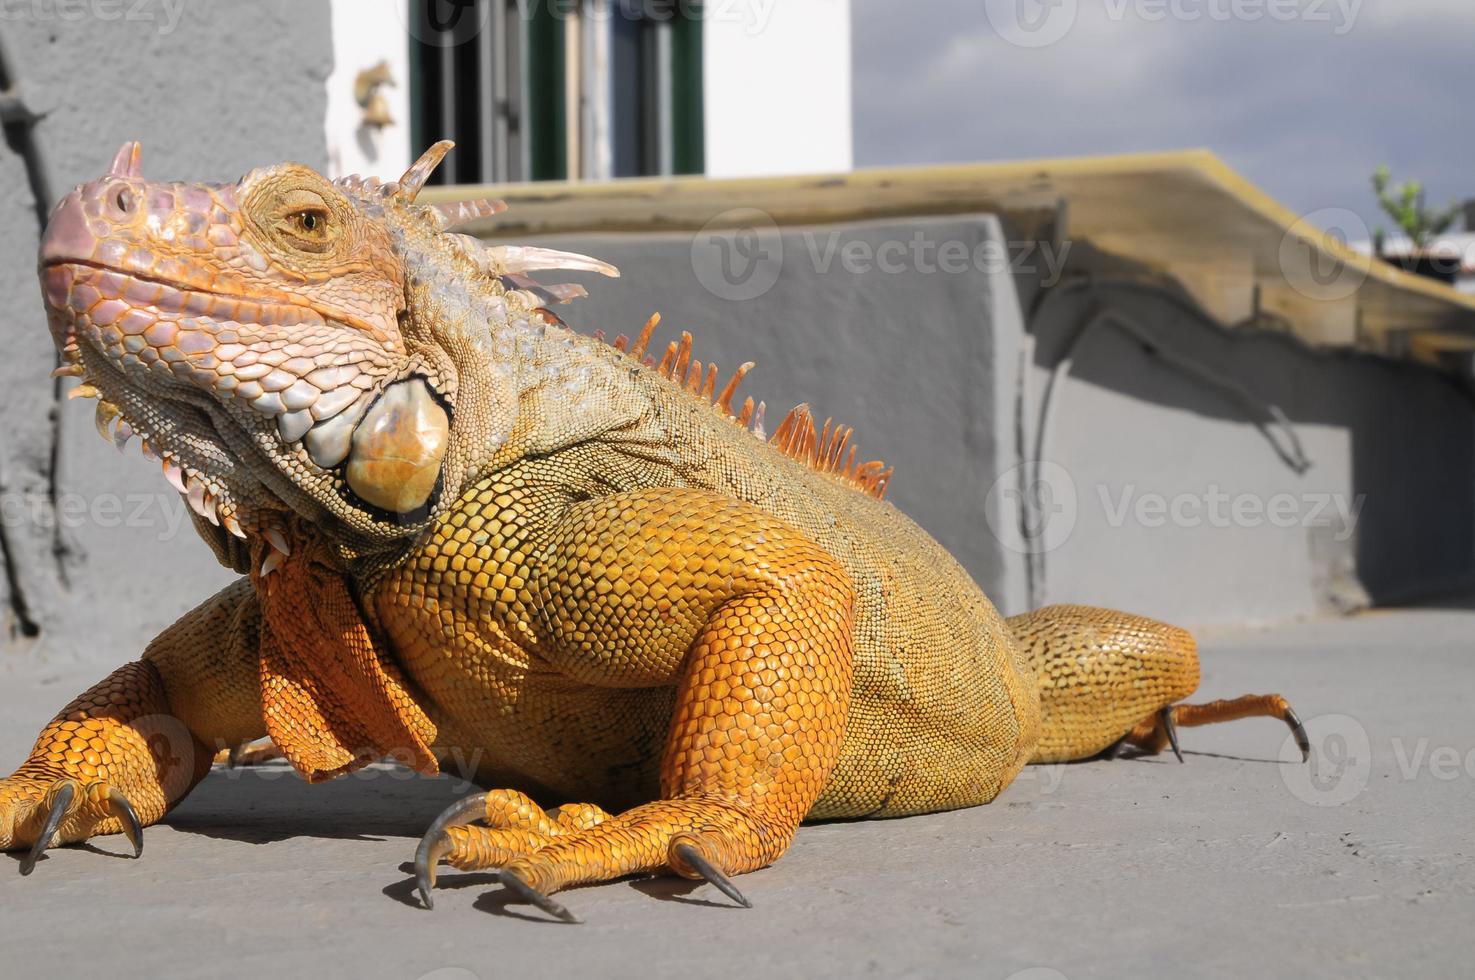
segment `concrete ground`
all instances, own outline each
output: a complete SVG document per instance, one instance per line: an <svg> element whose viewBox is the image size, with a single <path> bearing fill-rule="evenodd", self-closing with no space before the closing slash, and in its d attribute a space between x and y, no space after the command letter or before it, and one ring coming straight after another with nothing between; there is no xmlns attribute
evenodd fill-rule
<svg viewBox="0 0 1475 980"><path fill-rule="evenodd" d="M148 829L143 860L122 860L122 838L54 852L24 880L0 858L0 975L351 976L469 980L522 975L612 977L938 975L1049 980L1128 976L1467 976L1475 947L1475 607L1385 612L1205 639L1203 696L1275 689L1288 694L1306 719L1317 754L1313 767L1277 762L1294 754L1276 723L1258 720L1183 732L1187 765L1163 756L1030 769L991 806L904 820L808 826L776 866L738 880L755 909L734 909L709 887L667 880L627 881L564 895L585 925L555 924L525 905L508 904L491 874L445 873L435 912L420 909L407 870L419 831L465 786L383 770L312 788L281 767L213 773L164 826ZM8 768L53 711L88 682L67 672L12 672L0 691L0 762Z"/></svg>

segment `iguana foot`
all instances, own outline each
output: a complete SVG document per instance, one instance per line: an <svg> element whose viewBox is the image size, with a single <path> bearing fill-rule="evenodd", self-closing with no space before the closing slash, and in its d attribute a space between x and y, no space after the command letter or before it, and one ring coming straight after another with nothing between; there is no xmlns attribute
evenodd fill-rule
<svg viewBox="0 0 1475 980"><path fill-rule="evenodd" d="M443 860L461 870L475 870L501 866L523 855L537 852L558 837L596 826L610 816L601 808L587 804L562 806L550 813L543 810L526 795L513 790L493 790L483 794L475 794L449 806L432 824L422 839L416 853L416 877L422 900L427 908L433 908L432 892L436 881L436 866ZM472 826L475 821L482 821L485 826Z"/></svg>
<svg viewBox="0 0 1475 980"><path fill-rule="evenodd" d="M1165 707L1133 728L1124 739L1127 743L1148 753L1156 753L1170 747L1180 762L1184 761L1177 735L1177 727L1192 727L1253 717L1274 717L1288 725L1305 762L1310 760L1310 742L1301 721L1283 696L1276 694L1263 695L1249 695L1202 704L1178 704Z"/></svg>
<svg viewBox="0 0 1475 980"><path fill-rule="evenodd" d="M141 821L129 800L121 791L105 782L96 781L84 786L75 779L16 776L0 782L0 836L4 836L12 849L31 845L20 865L21 875L30 875L40 857L59 837L66 841L84 840L96 835L123 832L133 846L135 858L141 856L143 846Z"/></svg>
<svg viewBox="0 0 1475 980"><path fill-rule="evenodd" d="M142 850L142 826L158 821L169 807L204 775L208 759L199 740L169 713L158 669L146 661L122 666L66 707L39 735L29 758L10 776L0 781L0 851L29 851L19 870L28 875L42 854L53 845L77 843L97 836L126 833L137 856Z"/></svg>
<svg viewBox="0 0 1475 980"><path fill-rule="evenodd" d="M238 745L233 748L219 750L213 758L213 765L223 765L231 769L258 766L286 758L280 749L270 738L263 740L256 740Z"/></svg>
<svg viewBox="0 0 1475 980"><path fill-rule="evenodd" d="M548 895L564 887L608 881L634 874L668 871L687 878L707 880L740 906L751 908L751 904L732 883L723 868L746 872L767 863L753 846L752 820L738 808L716 800L686 799L656 801L615 816L591 804L564 805L546 813L521 792L496 790L461 800L441 814L423 837L415 858L417 883L426 908L431 908L437 865L442 860L461 870L500 869L499 879L515 896L564 921L578 922L575 916Z"/></svg>

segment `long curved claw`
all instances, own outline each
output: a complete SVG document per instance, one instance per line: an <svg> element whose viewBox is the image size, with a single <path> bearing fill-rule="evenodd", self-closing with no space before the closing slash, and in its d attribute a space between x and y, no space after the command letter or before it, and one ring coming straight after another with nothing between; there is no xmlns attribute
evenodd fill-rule
<svg viewBox="0 0 1475 980"><path fill-rule="evenodd" d="M1161 709L1160 718L1172 750L1180 763L1185 762L1179 743L1176 723L1174 719L1172 705Z"/></svg>
<svg viewBox="0 0 1475 980"><path fill-rule="evenodd" d="M1299 717L1288 705L1285 712L1285 720L1303 756L1303 762L1309 762L1311 757L1311 749L1309 738Z"/></svg>
<svg viewBox="0 0 1475 980"><path fill-rule="evenodd" d="M579 924L580 920L569 911L566 907L533 888L514 873L504 870L499 875L500 882L521 899L537 907L546 913L566 923Z"/></svg>
<svg viewBox="0 0 1475 980"><path fill-rule="evenodd" d="M143 846L142 825L133 806L123 793L114 787L109 787L107 798L112 814L123 824L123 832L133 847L135 859L141 857Z"/></svg>
<svg viewBox="0 0 1475 980"><path fill-rule="evenodd" d="M486 793L478 793L461 799L442 812L432 823L422 838L417 848L415 860L416 881L422 901L427 909L433 909L432 893L436 880L436 867L440 859L451 850L452 845L445 832L452 827L465 826L485 815Z"/></svg>
<svg viewBox="0 0 1475 980"><path fill-rule="evenodd" d="M721 870L709 862L695 846L686 842L677 842L672 849L674 854L730 899L745 908L752 909L752 905Z"/></svg>
<svg viewBox="0 0 1475 980"><path fill-rule="evenodd" d="M31 850L20 864L20 872L23 877L32 873L36 863L44 852L49 847L70 810L79 788L75 781L68 780L56 789L44 825Z"/></svg>
<svg viewBox="0 0 1475 980"><path fill-rule="evenodd" d="M1099 757L1104 760L1113 760L1118 758L1124 746L1128 744L1131 735L1130 731L1108 746L1100 753Z"/></svg>

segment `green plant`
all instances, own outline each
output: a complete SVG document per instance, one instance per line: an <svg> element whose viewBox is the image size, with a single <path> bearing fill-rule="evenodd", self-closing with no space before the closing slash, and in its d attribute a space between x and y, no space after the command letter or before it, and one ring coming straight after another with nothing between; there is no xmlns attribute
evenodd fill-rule
<svg viewBox="0 0 1475 980"><path fill-rule="evenodd" d="M1394 220L1416 249L1424 249L1431 239L1447 230L1461 211L1460 204L1454 204L1440 211L1431 211L1425 205L1425 191L1420 181L1407 181L1398 186L1395 193L1389 194L1391 178L1390 168L1381 164L1372 175L1372 184L1382 209ZM1384 232L1380 226L1375 236L1379 245L1377 250L1381 255Z"/></svg>

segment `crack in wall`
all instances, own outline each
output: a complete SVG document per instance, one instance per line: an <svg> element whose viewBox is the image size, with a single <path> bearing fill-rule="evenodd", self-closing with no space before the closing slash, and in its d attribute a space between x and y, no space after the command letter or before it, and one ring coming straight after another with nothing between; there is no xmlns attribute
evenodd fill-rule
<svg viewBox="0 0 1475 980"><path fill-rule="evenodd" d="M22 98L2 39L0 39L0 126L6 146L21 159L25 170L39 236L45 230L52 198L49 179L31 130L40 117L27 108ZM9 604L18 632L27 638L39 635L41 628L28 597L27 582L20 556L7 524L0 519L0 558L4 563L4 577L9 593ZM45 473L48 511L54 517L57 512L62 416L62 378L56 378L52 387L52 402L48 415L50 442ZM53 520L51 550L61 582L66 583L66 558L71 550L64 537L60 521ZM0 454L0 498L10 492L11 485L3 466L3 454Z"/></svg>

